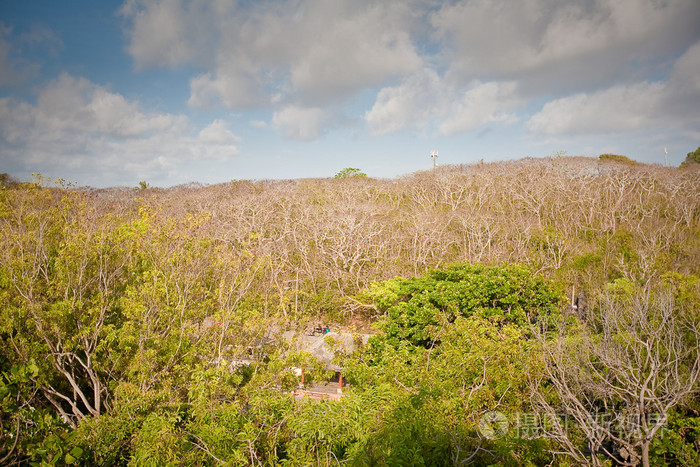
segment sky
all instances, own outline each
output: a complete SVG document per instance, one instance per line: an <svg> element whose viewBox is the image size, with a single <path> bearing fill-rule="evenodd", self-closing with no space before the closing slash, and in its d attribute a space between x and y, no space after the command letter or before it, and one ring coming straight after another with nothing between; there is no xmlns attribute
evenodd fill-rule
<svg viewBox="0 0 700 467"><path fill-rule="evenodd" d="M347 166L360 169L371 177L393 177L433 167L429 152L438 150L440 165L563 155L621 154L643 162L677 165L700 144L700 0L289 0L146 0L106 1L82 0L0 0L0 170L27 181L36 173L86 186L136 186L141 181L163 187L192 182L330 177Z"/></svg>

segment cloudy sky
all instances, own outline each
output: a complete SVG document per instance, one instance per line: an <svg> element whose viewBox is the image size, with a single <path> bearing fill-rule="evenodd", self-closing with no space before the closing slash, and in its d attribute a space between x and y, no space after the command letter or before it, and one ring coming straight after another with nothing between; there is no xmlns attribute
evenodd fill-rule
<svg viewBox="0 0 700 467"><path fill-rule="evenodd" d="M90 186L135 185L142 180L161 187L194 181L213 183L237 179L269 179L330 176L345 167L358 167L371 176L391 177L431 167L430 150L438 150L440 164L452 164L566 154L596 156L604 152L623 154L641 161L663 163L665 146L670 164L677 165L700 144L700 0L381 0L193 0L62 1L4 0L0 1L0 171L28 180L33 172Z"/></svg>

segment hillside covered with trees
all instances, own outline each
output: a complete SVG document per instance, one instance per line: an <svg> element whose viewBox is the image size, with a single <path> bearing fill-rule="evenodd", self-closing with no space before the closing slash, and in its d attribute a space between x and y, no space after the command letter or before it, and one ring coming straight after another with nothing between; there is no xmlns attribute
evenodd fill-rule
<svg viewBox="0 0 700 467"><path fill-rule="evenodd" d="M91 189L44 182L3 184L0 194L0 337L0 464L185 465L700 465L700 171L697 167L667 168L605 158L558 157L447 167L388 180L368 178L357 169L347 169L335 178L274 181L234 181L220 185ZM306 367L312 380L331 377L308 353L288 351L280 333L321 322L374 336L354 352L336 357L349 384L341 400L296 400L292 394L299 381L292 368ZM253 363L233 365L244 356Z"/></svg>

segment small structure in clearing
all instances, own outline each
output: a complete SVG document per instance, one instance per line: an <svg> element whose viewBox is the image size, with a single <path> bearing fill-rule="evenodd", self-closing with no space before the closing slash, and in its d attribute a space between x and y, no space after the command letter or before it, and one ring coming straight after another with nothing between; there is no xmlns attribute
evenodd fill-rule
<svg viewBox="0 0 700 467"><path fill-rule="evenodd" d="M305 379L305 368L293 368L300 379L299 387L294 392L295 398L305 398L337 400L342 397L344 384L342 372L343 367L333 362L338 353L348 354L355 350L358 343L366 343L370 335L332 332L316 333L298 333L294 331L283 332L283 337L288 343L291 350L309 352L311 356L324 365L325 370L333 372L335 376L327 383L318 383L307 385Z"/></svg>

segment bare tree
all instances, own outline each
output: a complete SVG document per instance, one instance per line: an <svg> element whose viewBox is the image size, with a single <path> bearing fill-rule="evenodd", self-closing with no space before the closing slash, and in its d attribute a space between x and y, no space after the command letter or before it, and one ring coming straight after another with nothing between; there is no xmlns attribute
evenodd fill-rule
<svg viewBox="0 0 700 467"><path fill-rule="evenodd" d="M652 442L659 434L670 411L698 391L698 379L700 375L700 343L696 318L675 302L672 289L653 290L647 288L625 296L610 294L601 298L601 305L586 323L573 327L562 327L558 335L551 338L539 333L544 352L544 372L535 392L535 406L548 418L547 436L556 441L560 449L557 453L565 455L582 464L603 465L598 455L602 455L623 466L649 465L649 449ZM587 447L580 446L571 432L573 426L585 436ZM554 404L543 387L551 387L558 401Z"/></svg>

